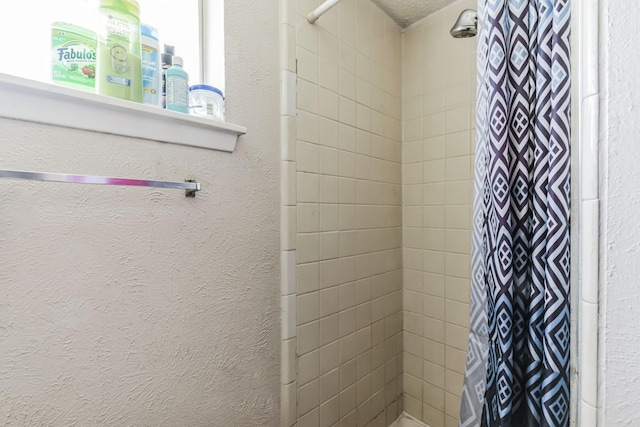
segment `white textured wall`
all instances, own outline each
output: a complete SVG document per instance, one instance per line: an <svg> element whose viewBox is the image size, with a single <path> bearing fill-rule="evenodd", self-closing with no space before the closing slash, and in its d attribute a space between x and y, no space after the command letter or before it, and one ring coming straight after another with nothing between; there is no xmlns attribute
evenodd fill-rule
<svg viewBox="0 0 640 427"><path fill-rule="evenodd" d="M0 181L0 425L147 425L278 426L279 387L278 160L278 71L277 2L226 0L228 120L248 126L249 131L232 154L0 119L0 155L2 168L177 180L196 177L205 189L194 199L186 199L180 191L9 181Z"/></svg>
<svg viewBox="0 0 640 427"><path fill-rule="evenodd" d="M640 10L635 0L601 0L601 41L602 117L601 132L603 137L601 143L602 169L601 196L602 201L601 246L601 325L603 329L604 360L600 361L603 371L601 389L601 400L604 411L600 418L601 424L608 427L634 425L640 425L640 357L638 353L640 338L639 318L640 296L639 284L640 272L640 224L637 219L640 206L640 136L640 80L638 73L640 58L638 54L638 35L628 29L637 27L640 16Z"/></svg>

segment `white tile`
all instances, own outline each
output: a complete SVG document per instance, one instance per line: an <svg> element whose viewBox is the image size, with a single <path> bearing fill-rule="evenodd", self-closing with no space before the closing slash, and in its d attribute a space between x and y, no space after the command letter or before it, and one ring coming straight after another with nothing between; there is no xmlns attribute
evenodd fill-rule
<svg viewBox="0 0 640 427"><path fill-rule="evenodd" d="M319 82L320 86L336 93L338 92L339 88L339 69L338 65L320 57L319 64Z"/></svg>
<svg viewBox="0 0 640 427"><path fill-rule="evenodd" d="M319 144L322 146L334 148L339 148L339 124L337 121L329 119L324 117L319 117Z"/></svg>
<svg viewBox="0 0 640 427"><path fill-rule="evenodd" d="M311 113L318 114L318 85L314 84L302 79L297 79L297 90L296 105L298 109L306 111Z"/></svg>
<svg viewBox="0 0 640 427"><path fill-rule="evenodd" d="M295 59L296 39L294 24L281 24L280 62L280 68L283 70L287 70L291 72L295 72L295 65L296 57ZM288 0L280 0L283 1L290 1Z"/></svg>
<svg viewBox="0 0 640 427"><path fill-rule="evenodd" d="M339 119L339 95L333 91L323 88L319 88L319 114L323 117L336 121L340 120Z"/></svg>
<svg viewBox="0 0 640 427"><path fill-rule="evenodd" d="M296 41L297 45L302 47L318 55L319 48L318 47L318 32L317 27L309 24L305 18L298 16L296 22Z"/></svg>
<svg viewBox="0 0 640 427"><path fill-rule="evenodd" d="M296 424L297 390L297 385L295 382L287 385L281 385L281 427L292 427Z"/></svg>
<svg viewBox="0 0 640 427"><path fill-rule="evenodd" d="M322 318L320 321L320 345L325 346L329 345L335 342L340 338L339 323L339 314L335 314ZM322 363L323 359L323 355L325 355L327 351L331 352L331 349L326 349L321 352L321 356L320 358L322 366L326 366ZM327 372L321 368L321 375Z"/></svg>
<svg viewBox="0 0 640 427"><path fill-rule="evenodd" d="M279 0L280 10L280 23L290 25L295 25L295 21L296 17L295 12L295 4L290 0Z"/></svg>
<svg viewBox="0 0 640 427"><path fill-rule="evenodd" d="M316 233L311 233L307 234L299 234L297 237L297 256L299 264L305 263L314 262L319 260L319 235Z"/></svg>
<svg viewBox="0 0 640 427"><path fill-rule="evenodd" d="M583 400L592 406L597 407L597 391L598 383L597 381L599 372L598 365L598 305L582 302L580 304L580 348L578 351L580 359L581 381L581 396Z"/></svg>
<svg viewBox="0 0 640 427"><path fill-rule="evenodd" d="M310 233L319 231L319 205L315 203L301 203L297 205L297 233Z"/></svg>
<svg viewBox="0 0 640 427"><path fill-rule="evenodd" d="M470 106L465 106L446 111L446 127L446 133L453 133L467 130L471 128L470 117Z"/></svg>
<svg viewBox="0 0 640 427"><path fill-rule="evenodd" d="M576 38L580 46L580 59L581 63L579 67L581 73L580 77L581 91L582 96L589 96L597 94L599 90L599 2L596 0L583 0L580 5L579 26L579 33Z"/></svg>
<svg viewBox="0 0 640 427"><path fill-rule="evenodd" d="M297 167L299 172L319 173L319 147L317 144L313 144L302 141L297 141Z"/></svg>
<svg viewBox="0 0 640 427"><path fill-rule="evenodd" d="M297 221L297 208L294 206L283 206L281 209L281 223L280 227L281 235L281 250L286 251L295 250L297 247L296 237Z"/></svg>
<svg viewBox="0 0 640 427"><path fill-rule="evenodd" d="M445 133L445 129L446 117L444 112L432 114L425 116L423 120L423 137L426 139L446 134Z"/></svg>
<svg viewBox="0 0 640 427"><path fill-rule="evenodd" d="M306 426L317 426L318 412L317 407L319 403L319 381L317 380L298 388L298 417L299 415L298 425L304 424ZM316 422L312 423L307 419L309 417L315 418ZM302 414L308 414L303 417Z"/></svg>
<svg viewBox="0 0 640 427"><path fill-rule="evenodd" d="M579 407L577 425L581 427L596 427L598 418L597 413L596 407L590 405L583 400L579 402Z"/></svg>
<svg viewBox="0 0 640 427"><path fill-rule="evenodd" d="M317 203L319 200L319 177L317 174L301 173L297 173L297 201L302 202Z"/></svg>
<svg viewBox="0 0 640 427"><path fill-rule="evenodd" d="M282 295L290 295L296 293L296 263L297 265L296 257L296 253L295 249L290 251L281 251L281 265Z"/></svg>
<svg viewBox="0 0 640 427"><path fill-rule="evenodd" d="M304 79L313 83L318 83L319 73L319 59L318 55L313 53L310 51L298 46L296 50L296 56L298 60L298 66L297 70L298 72L298 76Z"/></svg>
<svg viewBox="0 0 640 427"><path fill-rule="evenodd" d="M301 326L298 326L297 331L297 354L302 355L319 348L320 336L319 321L314 321Z"/></svg>
<svg viewBox="0 0 640 427"><path fill-rule="evenodd" d="M599 258L599 202L596 200L582 201L581 224L581 230L579 262L580 267L580 284L581 300L593 304L598 304Z"/></svg>
<svg viewBox="0 0 640 427"><path fill-rule="evenodd" d="M599 136L598 132L599 124L599 95L593 95L583 100L580 121L581 121L580 138L581 143L580 148L580 195L583 200L597 200L599 188L599 176L598 172L599 168Z"/></svg>
<svg viewBox="0 0 640 427"><path fill-rule="evenodd" d="M319 378L319 351L317 350L308 353L299 357L297 361L298 370L297 381L300 386L301 386Z"/></svg>
<svg viewBox="0 0 640 427"><path fill-rule="evenodd" d="M288 116L281 116L281 160L291 162L296 160L296 147L297 123L295 118Z"/></svg>
<svg viewBox="0 0 640 427"><path fill-rule="evenodd" d="M319 292L313 292L311 293L297 296L297 319L298 325L302 325L316 320L319 318Z"/></svg>
<svg viewBox="0 0 640 427"><path fill-rule="evenodd" d="M281 115L284 115L292 117L296 116L297 109L296 98L296 74L290 71L284 70L282 72L282 82L281 111Z"/></svg>
<svg viewBox="0 0 640 427"><path fill-rule="evenodd" d="M312 143L318 143L319 139L319 118L317 114L313 114L302 110L298 110L297 117L297 136L298 140L300 140Z"/></svg>
<svg viewBox="0 0 640 427"><path fill-rule="evenodd" d="M356 105L354 101L343 96L340 96L339 105L339 111L340 121L350 126L355 127L357 123L356 122Z"/></svg>
<svg viewBox="0 0 640 427"><path fill-rule="evenodd" d="M308 264L297 265L297 292L299 295L319 290L319 263L310 263Z"/></svg>
<svg viewBox="0 0 640 427"><path fill-rule="evenodd" d="M289 384L295 381L297 372L296 367L296 362L297 358L296 351L296 338L281 340L281 384Z"/></svg>
<svg viewBox="0 0 640 427"><path fill-rule="evenodd" d="M290 339L296 337L297 310L297 301L295 295L290 295L282 297L282 339Z"/></svg>
<svg viewBox="0 0 640 427"><path fill-rule="evenodd" d="M296 205L297 191L297 179L296 172L297 166L295 162L287 161L283 161L281 164L281 204L284 206L292 206Z"/></svg>
<svg viewBox="0 0 640 427"><path fill-rule="evenodd" d="M333 425L338 421L340 416L339 412L339 397L335 396L324 403L320 407L320 427L329 427Z"/></svg>

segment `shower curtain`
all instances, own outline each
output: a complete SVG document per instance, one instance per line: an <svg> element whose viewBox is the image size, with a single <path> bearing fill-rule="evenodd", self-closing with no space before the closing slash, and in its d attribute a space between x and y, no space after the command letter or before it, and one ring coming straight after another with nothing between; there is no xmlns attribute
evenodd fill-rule
<svg viewBox="0 0 640 427"><path fill-rule="evenodd" d="M472 273L471 329L460 416L460 426L567 426L569 421L569 362L570 318L569 294L570 250L569 221L570 209L570 0L479 0L477 128Z"/></svg>

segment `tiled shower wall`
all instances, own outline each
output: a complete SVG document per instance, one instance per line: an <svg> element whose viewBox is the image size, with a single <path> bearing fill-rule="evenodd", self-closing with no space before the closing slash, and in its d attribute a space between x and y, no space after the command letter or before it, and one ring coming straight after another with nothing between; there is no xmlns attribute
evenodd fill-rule
<svg viewBox="0 0 640 427"><path fill-rule="evenodd" d="M432 427L457 426L469 328L470 263L473 187L473 152L474 148L476 69L475 54L477 39L453 39L448 32L462 10L476 7L475 0L465 0L454 3L415 24L404 32L403 49L403 255L404 273L403 289L404 327L404 410Z"/></svg>
<svg viewBox="0 0 640 427"><path fill-rule="evenodd" d="M283 322L282 425L287 426L388 426L402 412L402 165L401 68L402 36L399 28L369 0L345 0L324 15L312 26L305 17L322 2L315 0L281 0L283 60L282 150L283 202Z"/></svg>

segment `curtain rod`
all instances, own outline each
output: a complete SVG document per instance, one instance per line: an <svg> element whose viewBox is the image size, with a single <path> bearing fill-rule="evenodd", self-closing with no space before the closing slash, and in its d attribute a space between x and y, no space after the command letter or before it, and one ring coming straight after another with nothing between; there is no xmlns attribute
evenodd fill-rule
<svg viewBox="0 0 640 427"><path fill-rule="evenodd" d="M327 0L313 11L308 14L307 18L309 23L314 24L320 16L321 16L337 4L341 0Z"/></svg>

